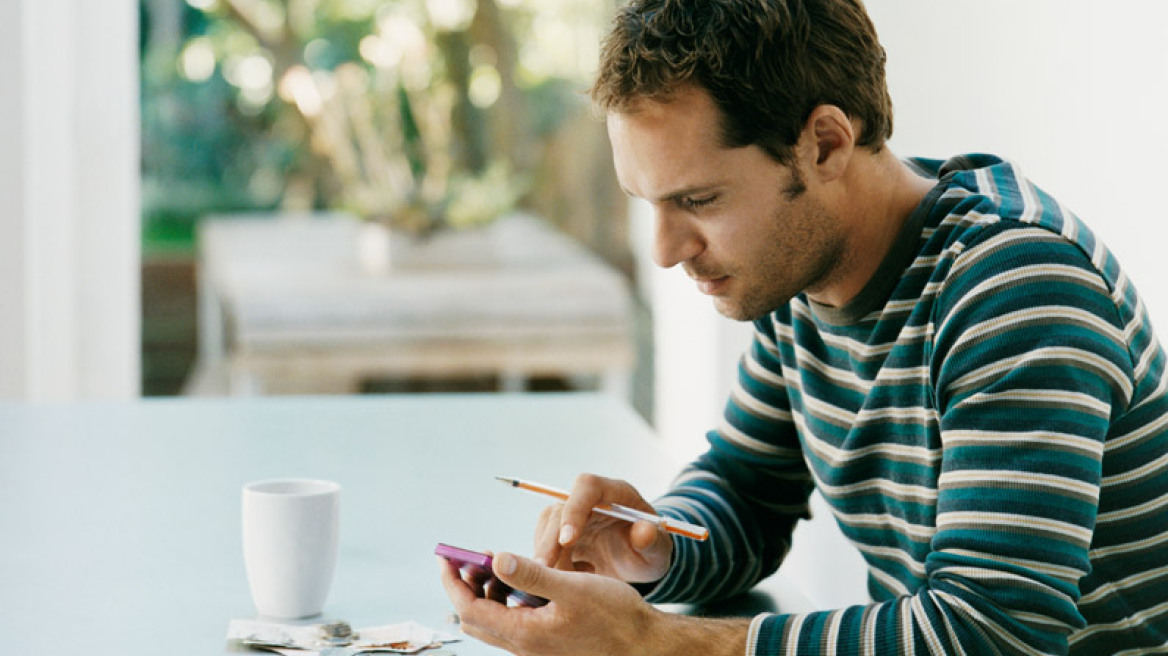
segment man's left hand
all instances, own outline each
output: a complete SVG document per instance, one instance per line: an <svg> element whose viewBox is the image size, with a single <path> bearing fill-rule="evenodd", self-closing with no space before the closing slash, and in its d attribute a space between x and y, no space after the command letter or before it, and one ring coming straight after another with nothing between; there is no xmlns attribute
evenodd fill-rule
<svg viewBox="0 0 1168 656"><path fill-rule="evenodd" d="M549 599L550 603L539 608L511 607L492 599L479 581L464 581L456 567L443 559L442 582L459 616L463 632L487 643L524 656L593 656L597 654L649 653L644 649L653 627L663 614L644 601L632 587L618 580L593 574L555 570L528 559L502 552L494 560L495 575L508 585Z"/></svg>

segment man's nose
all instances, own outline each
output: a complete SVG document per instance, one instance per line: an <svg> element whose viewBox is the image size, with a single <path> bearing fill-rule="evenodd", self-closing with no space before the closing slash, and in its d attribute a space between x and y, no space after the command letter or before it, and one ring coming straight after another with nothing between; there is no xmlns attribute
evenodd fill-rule
<svg viewBox="0 0 1168 656"><path fill-rule="evenodd" d="M652 259L659 266L667 269L696 257L705 248L700 236L684 217L677 216L665 209L654 208L654 235L652 251Z"/></svg>

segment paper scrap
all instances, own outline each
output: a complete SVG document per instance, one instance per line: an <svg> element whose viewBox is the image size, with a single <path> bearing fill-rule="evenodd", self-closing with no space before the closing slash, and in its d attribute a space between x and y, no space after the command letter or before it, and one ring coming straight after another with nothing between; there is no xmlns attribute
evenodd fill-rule
<svg viewBox="0 0 1168 656"><path fill-rule="evenodd" d="M327 648L338 646L325 640L321 624L303 625L293 625L261 620L232 620L229 625L227 639L238 641L247 646L257 647L295 656L315 656ZM343 646L357 653L383 652L406 654L415 654L427 649L440 647L445 643L458 641L459 637L428 628L414 621L409 621L355 630L352 642Z"/></svg>

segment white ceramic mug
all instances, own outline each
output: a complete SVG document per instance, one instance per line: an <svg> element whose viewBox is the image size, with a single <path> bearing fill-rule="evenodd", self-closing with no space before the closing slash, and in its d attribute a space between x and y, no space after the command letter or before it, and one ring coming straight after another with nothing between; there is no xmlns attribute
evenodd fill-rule
<svg viewBox="0 0 1168 656"><path fill-rule="evenodd" d="M309 617L322 612L334 574L338 546L340 485L335 482L305 479L271 479L244 485L242 499L242 528L244 559L253 600L260 615L273 618L290 619Z"/></svg>

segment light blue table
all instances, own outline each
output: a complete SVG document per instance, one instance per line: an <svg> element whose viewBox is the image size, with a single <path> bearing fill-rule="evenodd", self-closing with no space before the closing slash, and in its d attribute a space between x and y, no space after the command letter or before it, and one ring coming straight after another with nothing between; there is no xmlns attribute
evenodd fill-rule
<svg viewBox="0 0 1168 656"><path fill-rule="evenodd" d="M346 619L356 628L409 620L457 633L446 621L450 607L438 579L433 547L439 540L471 548L529 552L535 519L546 500L504 487L492 477L511 474L566 487L580 470L627 478L651 496L663 491L679 465L629 407L603 394L534 395L356 397L219 400L159 400L130 403L0 405L0 654L219 654L229 651L224 637L229 619L254 617L245 577L240 546L240 487L247 481L272 477L299 476L332 479L342 484L342 525L339 562L325 617ZM469 639L453 646L460 656L502 653Z"/></svg>

